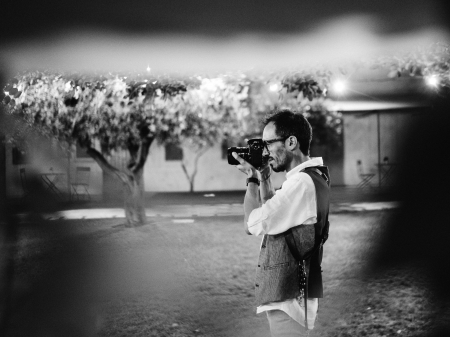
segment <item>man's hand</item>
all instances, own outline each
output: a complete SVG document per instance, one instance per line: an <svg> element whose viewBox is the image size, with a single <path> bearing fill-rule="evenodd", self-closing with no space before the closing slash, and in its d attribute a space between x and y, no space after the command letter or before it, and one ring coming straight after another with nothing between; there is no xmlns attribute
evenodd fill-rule
<svg viewBox="0 0 450 337"><path fill-rule="evenodd" d="M235 152L232 152L232 156L241 164L235 166L240 170L240 171L246 174L248 178L253 177L257 178L257 170L252 165L242 158Z"/></svg>
<svg viewBox="0 0 450 337"><path fill-rule="evenodd" d="M248 178L257 178L261 183L260 187L254 184L250 184L247 190L244 201L244 228L247 234L250 234L247 223L249 216L252 211L260 206L261 198L264 203L272 197L275 193L272 187L271 180L270 181L271 167L267 162L261 167L258 170L235 152L231 154L240 164L235 166L242 172L246 174Z"/></svg>
<svg viewBox="0 0 450 337"><path fill-rule="evenodd" d="M240 170L240 171L246 174L248 178L252 177L256 177L257 178L261 181L263 181L267 180L271 173L271 168L267 161L263 164L263 166L258 169L257 169L245 160L239 156L236 152L232 152L233 157L241 164L235 166Z"/></svg>

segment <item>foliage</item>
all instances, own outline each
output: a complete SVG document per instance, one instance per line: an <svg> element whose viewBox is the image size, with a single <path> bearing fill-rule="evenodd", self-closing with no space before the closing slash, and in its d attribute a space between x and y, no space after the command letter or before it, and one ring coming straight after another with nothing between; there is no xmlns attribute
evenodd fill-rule
<svg viewBox="0 0 450 337"><path fill-rule="evenodd" d="M182 138L190 143L193 147L195 151L202 151L206 147L210 147L228 135L239 136L246 125L239 125L249 115L249 111L242 102L245 102L248 96L247 92L243 88L244 84L224 77L216 78L200 78L201 82L198 87L187 91L183 96L183 109L190 112L186 117L186 122L190 127L185 129L182 134Z"/></svg>
<svg viewBox="0 0 450 337"><path fill-rule="evenodd" d="M8 107L10 115L21 116L27 123L21 127L10 128L16 133L9 133L10 139L17 141L28 132L27 126L39 130L39 133L70 143L78 142L85 147L99 145L103 153L108 153L114 149L128 149L137 147L142 138L156 139L160 142L177 143L187 140L197 148L201 148L212 145L225 134L232 135L243 132L241 122L251 114L243 102L248 98L246 86L236 81L222 78L210 79L197 77L181 80L153 79L129 80L125 77L112 76L95 79L79 78L49 73L32 72L14 78L4 89L3 103Z"/></svg>
<svg viewBox="0 0 450 337"><path fill-rule="evenodd" d="M285 88L287 93L291 93L293 97L297 99L298 102L302 102L306 97L310 102L316 97L318 97L323 94L326 95L326 84L330 79L331 74L328 70L328 72L317 72L317 77L322 79L323 82L321 86L311 75L307 75L300 73L295 73L291 75L284 77L281 82L283 88Z"/></svg>
<svg viewBox="0 0 450 337"><path fill-rule="evenodd" d="M280 95L281 107L289 107L303 114L307 119L311 125L313 132L311 147L322 146L328 146L332 151L342 147L342 113L328 110L324 102L327 90L324 84L329 83L331 76L331 72L317 73L323 76L321 85L310 76L297 73L283 79L282 82L284 93Z"/></svg>
<svg viewBox="0 0 450 337"><path fill-rule="evenodd" d="M236 142L240 139L261 133L260 119L267 111L279 107L290 107L305 115L313 125L317 141L321 144L335 144L341 132L341 115L327 110L324 104L328 89L335 78L349 73L351 68L387 69L386 77L411 76L433 77L436 88L449 87L450 79L450 60L448 46L437 43L429 48L410 52L399 56L386 56L370 60L360 60L358 64L342 65L337 69L324 67L314 70L259 74L221 74L214 77L196 76L180 78L121 75L91 76L76 74L57 74L46 72L31 72L19 75L12 79L0 94L10 113L24 118L27 124L43 134L71 143L77 141L83 146L98 146L105 154L114 149L128 149L137 148L142 139L149 138L162 142L176 143L187 142L196 152L228 138ZM27 127L14 128L15 134L9 134L10 138L17 140L20 134L27 133Z"/></svg>
<svg viewBox="0 0 450 337"><path fill-rule="evenodd" d="M414 76L421 76L425 77L430 76L438 76L440 86L449 86L450 82L450 57L449 46L438 43L426 49L420 49L406 53L403 55L390 58L383 58L380 65L390 65L390 72L388 73L388 77L400 77L405 75Z"/></svg>
<svg viewBox="0 0 450 337"><path fill-rule="evenodd" d="M119 78L106 78L102 80L90 81L79 79L68 79L59 75L39 73L30 73L17 78L4 89L8 94L4 100L6 104L14 93L14 98L9 101L10 112L19 114L23 116L27 124L39 129L42 134L54 137L66 142L71 143L78 141L83 145L92 146L94 140L98 140L103 152L108 153L111 149L135 147L142 137L152 137L162 141L174 134L180 134L183 126L174 100L171 105L164 106L160 101L173 100L180 92L187 91L184 83L175 82L170 85L166 83L126 82Z"/></svg>
<svg viewBox="0 0 450 337"><path fill-rule="evenodd" d="M226 139L229 145L243 144L243 139L261 135L262 131L260 121L266 112L278 107L289 107L305 115L311 122L315 136L313 141L319 145L330 144L334 147L341 142L340 116L326 110L322 103L327 89L322 89L326 82L322 77L320 85L312 76L299 73L274 79L245 76L221 76L214 78L195 77L182 80L130 78L125 76L115 76L91 78L35 72L16 77L4 90L7 94L3 102L8 104L11 115L19 115L25 118L26 125L17 124L9 130L16 130L10 137L16 142L31 129L45 135L59 139L63 145L76 142L85 147L100 147L101 153L108 154L113 150L124 149L137 152L141 141L146 137L165 143L186 143L196 154L195 162L208 148ZM194 179L196 170L195 166L187 177Z"/></svg>
<svg viewBox="0 0 450 337"><path fill-rule="evenodd" d="M314 136L312 140L311 147L320 146L318 147L326 146L331 150L341 149L343 145L342 134L342 113L333 111L328 111L323 104L314 104L304 114L310 123L313 131Z"/></svg>
<svg viewBox="0 0 450 337"><path fill-rule="evenodd" d="M386 55L354 61L350 64L345 65L341 64L334 72L334 76L338 75L342 78L349 78L360 70L366 71L375 70L384 73L386 80L409 77L422 78L428 86L423 86L424 91L423 94L429 94L430 88L434 89L434 93L440 95L448 93L450 86L450 56L449 45L441 43L435 43L425 48L423 47L393 55Z"/></svg>

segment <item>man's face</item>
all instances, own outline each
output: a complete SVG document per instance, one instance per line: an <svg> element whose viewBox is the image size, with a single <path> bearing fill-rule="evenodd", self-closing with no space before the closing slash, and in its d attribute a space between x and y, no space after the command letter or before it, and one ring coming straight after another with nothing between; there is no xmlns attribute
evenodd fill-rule
<svg viewBox="0 0 450 337"><path fill-rule="evenodd" d="M279 172L286 171L288 159L288 155L287 151L285 147L285 140L281 140L273 142L270 141L277 139L279 139L282 137L277 136L275 126L273 122L271 122L264 127L262 140L271 143L264 150L263 155L269 156L269 164L275 172Z"/></svg>

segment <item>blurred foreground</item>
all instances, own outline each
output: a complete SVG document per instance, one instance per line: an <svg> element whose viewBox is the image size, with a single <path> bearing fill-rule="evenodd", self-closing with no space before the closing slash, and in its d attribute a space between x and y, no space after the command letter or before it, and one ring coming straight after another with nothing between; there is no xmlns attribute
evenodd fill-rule
<svg viewBox="0 0 450 337"><path fill-rule="evenodd" d="M7 321L1 336L241 336L270 336L265 315L255 315L253 279L261 239L245 235L242 230L242 216L222 217L199 217L188 223L173 223L170 218L150 218L150 224L136 228L126 228L121 219L56 221L20 225L18 229ZM386 220L397 211L343 213L331 215L330 238L326 245L323 265L325 288L325 297L321 303L318 322L312 336L336 336L387 335L420 336L434 326L432 318L435 308L427 302L426 280L407 269L390 269L371 279L365 272L368 256L372 252L375 239L386 225Z"/></svg>

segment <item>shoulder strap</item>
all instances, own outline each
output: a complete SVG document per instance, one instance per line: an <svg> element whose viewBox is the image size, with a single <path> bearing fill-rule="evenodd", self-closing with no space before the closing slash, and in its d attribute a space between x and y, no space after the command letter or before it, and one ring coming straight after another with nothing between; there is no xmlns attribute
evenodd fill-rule
<svg viewBox="0 0 450 337"><path fill-rule="evenodd" d="M301 256L296 244L293 233L291 228L286 232L285 239L287 245L292 255L299 262L299 272L303 275L299 275L300 285L300 291L303 291L303 296L305 308L305 316L304 321L306 329L308 330L307 312L308 282L306 274L305 260L308 260L319 248L327 240L328 236L329 225L328 216L326 218L321 232L318 227L320 226L321 216L319 210L319 206L317 206L317 223L314 225L315 229L315 242L313 248L303 256ZM311 167L301 170L309 175L316 174L325 180L328 189L330 184L328 169L326 166L319 166L315 167ZM316 199L318 194L316 184L313 179L316 189Z"/></svg>
<svg viewBox="0 0 450 337"><path fill-rule="evenodd" d="M307 260L328 238L329 228L329 222L327 218L322 229L321 234L318 228L318 224L315 225L315 243L313 248L307 253L303 256L301 256L297 248L294 237L292 232L292 228L286 231L285 239L289 249L292 254L297 261ZM328 168L325 166L317 166L313 167L309 167L301 171L309 174L307 175L315 174L319 175L326 183L329 188L330 184L330 181L328 172ZM317 211L318 220L317 223L319 223L321 214ZM316 197L317 195L317 187L316 189Z"/></svg>
<svg viewBox="0 0 450 337"><path fill-rule="evenodd" d="M309 167L303 170L303 171L311 176L311 173L315 173L325 180L326 183L328 188L330 188L330 181L328 167L324 166L318 166L314 167ZM316 245L319 240L323 245L328 238L329 232L329 225L328 216L327 216L324 223L321 233L317 233L317 226L316 229ZM319 211L318 212L318 222L319 222L321 215ZM316 189L316 197L317 195L317 188L315 185Z"/></svg>
<svg viewBox="0 0 450 337"><path fill-rule="evenodd" d="M328 169L326 166L316 166L312 167L308 167L304 169L301 171L299 172L304 172L310 175L311 175L312 172L317 173L320 177L324 179L327 184L328 188L330 185L330 181Z"/></svg>

